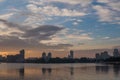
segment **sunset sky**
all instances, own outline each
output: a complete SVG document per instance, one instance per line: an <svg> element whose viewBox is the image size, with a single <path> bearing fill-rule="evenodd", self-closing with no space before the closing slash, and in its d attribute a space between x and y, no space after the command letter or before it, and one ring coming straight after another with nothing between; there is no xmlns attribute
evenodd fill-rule
<svg viewBox="0 0 120 80"><path fill-rule="evenodd" d="M69 50L74 50L76 54L75 55L75 56L80 57L84 56L87 57L94 57L94 53L99 52L106 50L110 52L112 55L112 52L114 48L119 48L120 50L120 0L0 0L0 54L3 55L11 54L15 54L19 53L19 50L24 49L26 50L26 57L39 57L43 51L50 52L48 51L52 52L54 57L58 56L59 57L67 56L69 52Z"/></svg>

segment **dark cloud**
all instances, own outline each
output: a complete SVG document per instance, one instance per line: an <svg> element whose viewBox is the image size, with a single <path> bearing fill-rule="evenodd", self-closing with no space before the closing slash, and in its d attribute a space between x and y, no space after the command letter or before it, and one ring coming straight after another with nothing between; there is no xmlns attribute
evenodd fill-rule
<svg viewBox="0 0 120 80"><path fill-rule="evenodd" d="M33 50L34 48L34 50L49 49L54 49L52 50L61 49L65 49L74 45L69 44L65 44L51 45L48 46L48 45L40 43L39 42L32 39L32 40L25 39L21 39L17 37L13 36L0 36L0 40L1 38L0 43L0 49L7 48L5 49L9 49L8 50L12 48L13 49L19 49L24 48L25 49L29 49Z"/></svg>
<svg viewBox="0 0 120 80"><path fill-rule="evenodd" d="M10 36L0 36L0 40L1 38L0 42L0 46L3 47L12 47L17 48L20 47L18 48L22 47L26 47L30 45L24 40L19 39L18 37Z"/></svg>
<svg viewBox="0 0 120 80"><path fill-rule="evenodd" d="M12 47L10 48L26 48L30 49L28 48L33 49L61 49L73 46L70 44L63 44L53 45L55 46L44 44L40 43L41 40L51 40L51 36L55 35L55 34L63 29L64 29L64 28L56 26L50 25L42 25L36 28L33 28L30 26L24 26L20 24L15 23L7 21L7 20L0 19L0 22L2 22L6 25L7 25L8 28L15 28L20 31L22 31L22 33L20 32L15 31L17 32L12 31L14 32L12 32L8 35L0 35L0 48L3 47L8 48ZM27 28L27 27L31 27L31 28Z"/></svg>
<svg viewBox="0 0 120 80"><path fill-rule="evenodd" d="M55 45L51 45L51 47L49 48L56 49L67 49L68 47L72 47L74 45L70 44L59 44Z"/></svg>
<svg viewBox="0 0 120 80"><path fill-rule="evenodd" d="M49 37L55 34L59 31L63 29L63 28L57 26L47 25L41 25L43 26L39 26L39 27L28 30L27 30L23 36L23 37L28 38L33 38L41 40L46 40L51 38Z"/></svg>
<svg viewBox="0 0 120 80"><path fill-rule="evenodd" d="M2 19L0 19L0 22L4 23L8 28L15 28L19 30L24 31L30 28L28 27L30 26L21 25L17 23L12 22Z"/></svg>
<svg viewBox="0 0 120 80"><path fill-rule="evenodd" d="M9 34L14 35L20 34L19 35L21 34L22 37L27 38L32 38L41 40L45 40L50 39L49 37L55 34L59 31L63 29L64 28L56 26L50 25L42 25L36 28L33 28L30 26L21 25L16 23L10 22L6 20L0 19L0 22L2 22L6 25L7 25L8 28L16 28L21 31L23 32L23 34L19 32L12 32Z"/></svg>
<svg viewBox="0 0 120 80"><path fill-rule="evenodd" d="M85 45L85 43L78 43L78 45Z"/></svg>
<svg viewBox="0 0 120 80"><path fill-rule="evenodd" d="M8 26L9 27L20 27L20 25L13 23L3 19L0 19L0 22L2 22Z"/></svg>

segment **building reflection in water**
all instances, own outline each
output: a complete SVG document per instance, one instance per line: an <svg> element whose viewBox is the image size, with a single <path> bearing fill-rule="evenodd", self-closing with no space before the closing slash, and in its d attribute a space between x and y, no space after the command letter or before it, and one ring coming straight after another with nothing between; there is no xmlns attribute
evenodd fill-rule
<svg viewBox="0 0 120 80"><path fill-rule="evenodd" d="M52 68L42 68L42 73L43 75L46 74L47 71L50 75L52 72Z"/></svg>
<svg viewBox="0 0 120 80"><path fill-rule="evenodd" d="M120 73L120 65L113 65L113 69L115 76L118 76Z"/></svg>
<svg viewBox="0 0 120 80"><path fill-rule="evenodd" d="M43 75L47 73L50 74L52 73L52 68L42 68L42 73ZM70 69L70 75L74 75L74 68L72 67L68 68Z"/></svg>
<svg viewBox="0 0 120 80"><path fill-rule="evenodd" d="M70 67L70 74L73 75L74 75L74 68L72 67Z"/></svg>
<svg viewBox="0 0 120 80"><path fill-rule="evenodd" d="M23 67L19 69L19 74L20 78L24 79L25 72L24 67Z"/></svg>
<svg viewBox="0 0 120 80"><path fill-rule="evenodd" d="M116 76L118 76L120 73L120 65L113 65L113 67L111 67L108 65L104 66L96 66L96 72L98 73L102 72L106 73L110 72L108 71L112 69L109 68L112 68L115 75Z"/></svg>
<svg viewBox="0 0 120 80"><path fill-rule="evenodd" d="M52 70L53 69L49 68L47 70L50 75L52 71Z"/></svg>
<svg viewBox="0 0 120 80"><path fill-rule="evenodd" d="M104 66L96 66L96 71L97 73L101 72L108 73L110 68L108 67L110 66L106 65Z"/></svg>

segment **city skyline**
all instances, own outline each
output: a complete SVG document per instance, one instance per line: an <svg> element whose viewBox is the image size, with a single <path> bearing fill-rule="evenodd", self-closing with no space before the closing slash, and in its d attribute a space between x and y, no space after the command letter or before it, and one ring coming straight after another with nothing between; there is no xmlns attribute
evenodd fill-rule
<svg viewBox="0 0 120 80"><path fill-rule="evenodd" d="M42 0L0 0L0 55L2 55L17 54L19 49L25 49L27 54L26 53L26 57L33 57L40 56L44 51L47 52L51 52L56 56L62 57L67 56L67 55L71 49L72 50L76 53L75 57L94 57L95 53L104 51L108 51L111 55L112 53L114 48L118 48L120 51L120 31L120 16L119 12L120 12L119 6L120 2L119 0L46 0L48 1Z"/></svg>
<svg viewBox="0 0 120 80"><path fill-rule="evenodd" d="M79 58L73 57L76 55L73 50L70 50L67 56L65 56L62 58L58 56L57 57L53 57L53 54L51 52L45 53L47 52L43 52L41 56L33 57L25 58L25 55L26 53L24 49L23 49L19 51L19 54L13 55L6 55L5 57L1 55L0 56L0 62L13 63L105 63L109 62L107 63L119 64L120 57L120 53L118 49L114 49L112 54L114 55L110 55L108 51L104 51L102 52L96 53L94 58L87 57L83 56L85 57L77 57Z"/></svg>
<svg viewBox="0 0 120 80"><path fill-rule="evenodd" d="M20 50L19 53L13 55L9 54L4 56L2 55L0 55L0 58L3 59L7 59L7 61L9 61L14 60L12 61L16 60L17 62L22 61L24 61L26 59L37 59L41 58L45 60L46 62L50 60L48 59L55 58L59 58L63 59L61 58L68 59L77 59L84 58L88 59L86 58L90 59L94 59L99 60L104 59L102 60L108 59L113 57L114 58L119 58L120 57L120 53L118 49L116 48L115 48L112 53L110 53L107 51L106 50L101 52L94 53L95 55L95 57L91 57L93 58L84 56L79 56L76 54L75 54L73 50L71 50L67 53L68 54L62 57L58 56L53 56L55 55L51 52L45 53L47 52L42 52L41 55L40 55L36 57L35 57L31 56L33 57L29 56L31 57L26 57L26 51L23 49Z"/></svg>

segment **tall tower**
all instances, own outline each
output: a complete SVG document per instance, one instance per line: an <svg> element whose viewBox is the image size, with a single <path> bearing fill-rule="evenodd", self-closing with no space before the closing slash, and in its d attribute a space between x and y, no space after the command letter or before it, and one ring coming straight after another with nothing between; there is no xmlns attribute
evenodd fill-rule
<svg viewBox="0 0 120 80"><path fill-rule="evenodd" d="M74 55L74 51L70 50L70 58L73 59Z"/></svg>
<svg viewBox="0 0 120 80"><path fill-rule="evenodd" d="M20 51L20 61L23 62L25 57L25 50L23 49L21 50Z"/></svg>
<svg viewBox="0 0 120 80"><path fill-rule="evenodd" d="M101 53L101 59L106 59L110 57L107 51L105 51Z"/></svg>
<svg viewBox="0 0 120 80"><path fill-rule="evenodd" d="M52 53L50 52L49 51L48 56L49 59L52 58Z"/></svg>
<svg viewBox="0 0 120 80"><path fill-rule="evenodd" d="M120 57L120 53L119 53L118 49L114 49L113 54L114 57Z"/></svg>
<svg viewBox="0 0 120 80"><path fill-rule="evenodd" d="M97 60L101 59L101 55L99 53L95 53L97 54L95 55Z"/></svg>
<svg viewBox="0 0 120 80"><path fill-rule="evenodd" d="M46 59L46 53L44 51L42 54L42 58L45 59Z"/></svg>

